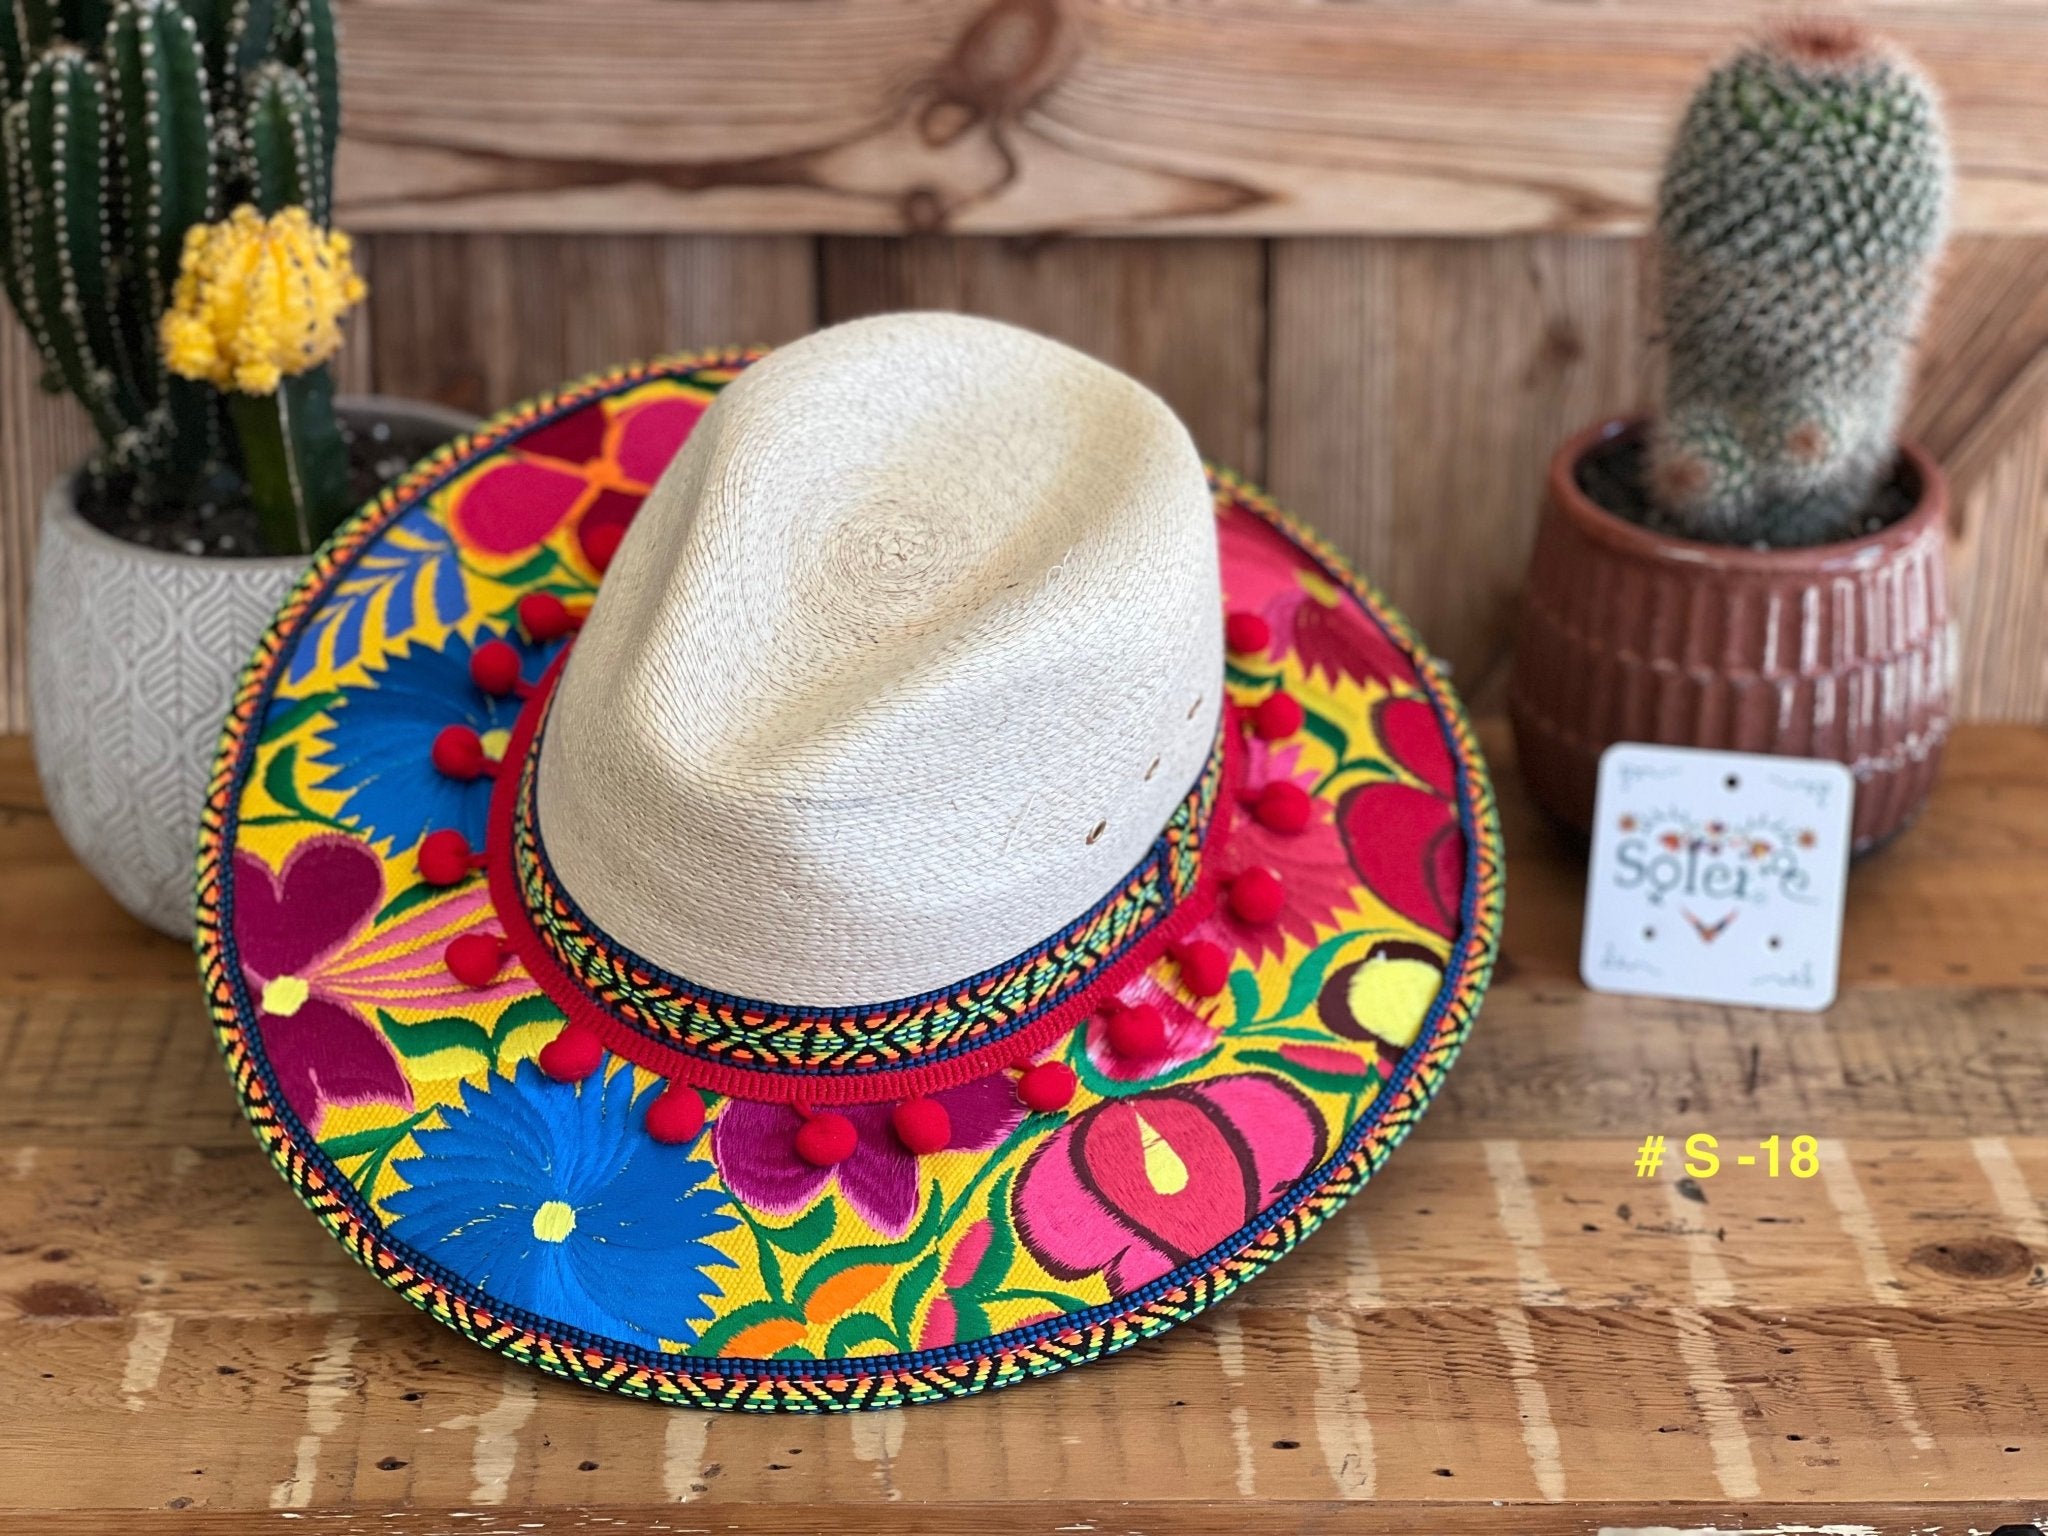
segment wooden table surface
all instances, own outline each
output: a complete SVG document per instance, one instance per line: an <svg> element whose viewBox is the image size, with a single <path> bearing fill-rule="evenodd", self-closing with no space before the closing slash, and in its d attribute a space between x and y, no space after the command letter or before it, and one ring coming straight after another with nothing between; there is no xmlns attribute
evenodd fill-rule
<svg viewBox="0 0 2048 1536"><path fill-rule="evenodd" d="M1930 814L1898 844L1854 872L1841 1001L1824 1017L1591 996L1574 975L1583 859L1527 810L1500 730L1487 731L1511 849L1505 958L1466 1053L1422 1127L1369 1189L1283 1265L1205 1319L1119 1358L988 1397L891 1413L815 1418L712 1416L610 1398L510 1366L436 1325L365 1275L297 1204L244 1129L208 1031L189 953L126 920L70 860L41 808L24 742L0 745L0 1531L289 1530L378 1532L835 1530L1586 1532L1649 1527L1950 1532L2048 1520L2048 733L1982 726L1960 732ZM1696 1185L1632 1171L1644 1136L1819 1137L1820 1176L1804 1180L1731 1167Z"/></svg>

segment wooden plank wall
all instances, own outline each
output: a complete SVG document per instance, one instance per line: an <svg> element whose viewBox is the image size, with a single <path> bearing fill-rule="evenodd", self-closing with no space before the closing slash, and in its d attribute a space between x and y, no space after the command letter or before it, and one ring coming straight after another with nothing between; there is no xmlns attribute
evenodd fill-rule
<svg viewBox="0 0 2048 1536"><path fill-rule="evenodd" d="M489 411L587 370L668 349L788 339L821 324L896 307L953 307L1025 323L1099 355L1155 385L1187 419L1206 454L1257 477L1332 536L1412 617L1482 710L1498 701L1544 462L1566 430L1650 397L1655 373L1641 227L1660 143L1697 70L1767 8L1643 0L1624 8L1487 0L1447 8L1373 0L1342 6L1187 0L578 0L345 0L349 111L342 221L359 230L373 293L345 360L347 383ZM1949 463L1957 489L1955 559L1964 634L1964 713L1973 718L2048 721L2048 231L2048 92L2048 3L1936 3L1872 8L1927 60L1948 94L1963 177L1957 237L1927 330L1912 429ZM22 636L35 500L85 440L73 410L36 394L32 353L11 322L0 324L0 728L24 725Z"/></svg>

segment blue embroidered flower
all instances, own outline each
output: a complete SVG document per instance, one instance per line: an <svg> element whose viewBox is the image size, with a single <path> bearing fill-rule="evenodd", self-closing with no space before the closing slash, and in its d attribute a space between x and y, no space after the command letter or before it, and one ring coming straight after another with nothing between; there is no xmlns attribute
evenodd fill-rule
<svg viewBox="0 0 2048 1536"><path fill-rule="evenodd" d="M417 1133L420 1155L393 1165L410 1186L382 1201L398 1237L500 1302L599 1336L660 1349L662 1340L691 1343L712 1314L707 1300L721 1288L705 1271L728 1262L705 1239L737 1225L707 1163L690 1158L690 1146L659 1144L644 1131L644 1104L635 1106L631 1068L572 1087L549 1080L529 1061L509 1080L493 1077L486 1092L465 1085L462 1109L443 1109L444 1126Z"/></svg>
<svg viewBox="0 0 2048 1536"><path fill-rule="evenodd" d="M367 626L379 608L387 637L397 639L401 619L423 611L437 623L452 623L469 607L460 560L451 531L433 514L430 503L423 502L405 513L355 561L319 606L299 640L286 670L289 682L302 682L324 658L330 669L346 666L361 654Z"/></svg>
<svg viewBox="0 0 2048 1536"><path fill-rule="evenodd" d="M392 852L409 848L427 832L446 827L460 830L474 847L483 847L493 780L488 776L465 782L445 776L432 765L431 750L436 735L449 724L467 724L479 734L489 756L499 756L518 715L520 700L483 693L468 675L473 643L450 632L438 650L417 643L369 674L371 686L349 690L331 711L331 724L323 729L321 765L328 770L319 787L345 793L341 818L362 829L373 843L389 837ZM563 642L529 645L515 631L507 636L520 648L523 676L537 681ZM479 632L475 644L499 637Z"/></svg>

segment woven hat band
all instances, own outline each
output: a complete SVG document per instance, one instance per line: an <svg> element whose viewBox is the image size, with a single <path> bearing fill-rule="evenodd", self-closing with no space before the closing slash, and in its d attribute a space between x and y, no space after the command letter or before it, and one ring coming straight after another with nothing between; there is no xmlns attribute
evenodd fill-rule
<svg viewBox="0 0 2048 1536"><path fill-rule="evenodd" d="M560 882L536 808L545 736L561 670L558 664L527 701L507 754L519 770L499 776L487 853L492 896L509 945L571 1020L590 1027L611 1050L663 1076L731 1093L837 1102L898 1097L995 1071L1026 1058L1072 1028L1121 984L1166 953L1173 940L1211 910L1241 770L1240 717L1228 713L1204 763L1138 861L1101 899L1005 962L924 994L866 1005L810 1008L722 993L668 972L600 928Z"/></svg>

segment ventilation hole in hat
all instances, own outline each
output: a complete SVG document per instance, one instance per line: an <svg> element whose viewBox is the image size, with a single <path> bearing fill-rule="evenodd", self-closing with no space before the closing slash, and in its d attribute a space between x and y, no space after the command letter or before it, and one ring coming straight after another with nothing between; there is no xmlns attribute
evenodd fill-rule
<svg viewBox="0 0 2048 1536"><path fill-rule="evenodd" d="M1155 757L1143 776L1144 781L1148 782L1155 776L1159 769L1163 760L1159 757Z"/></svg>
<svg viewBox="0 0 2048 1536"><path fill-rule="evenodd" d="M1100 838L1107 828L1108 822L1104 820L1098 822L1085 840L1086 844L1091 846Z"/></svg>
<svg viewBox="0 0 2048 1536"><path fill-rule="evenodd" d="M1205 696L1198 694L1188 709L1186 718L1191 720L1195 718L1202 705Z"/></svg>

